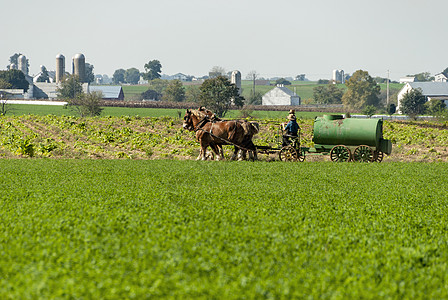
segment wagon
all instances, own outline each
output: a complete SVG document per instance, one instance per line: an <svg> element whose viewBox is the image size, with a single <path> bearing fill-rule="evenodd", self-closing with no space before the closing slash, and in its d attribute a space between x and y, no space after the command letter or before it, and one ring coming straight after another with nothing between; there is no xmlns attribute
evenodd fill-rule
<svg viewBox="0 0 448 300"><path fill-rule="evenodd" d="M345 118L341 115L323 115L325 116L315 118L313 130L313 139L314 147L302 147L300 141L300 130L298 137L292 138L292 142L289 146L282 147L281 140L281 134L277 134L277 147L265 146L256 146L258 152L263 153L278 153L281 161L304 161L307 155L329 155L331 160L335 162L346 162L350 161L367 162L381 162L385 154L390 155L392 150L392 142L383 138L383 119L365 119Z"/></svg>

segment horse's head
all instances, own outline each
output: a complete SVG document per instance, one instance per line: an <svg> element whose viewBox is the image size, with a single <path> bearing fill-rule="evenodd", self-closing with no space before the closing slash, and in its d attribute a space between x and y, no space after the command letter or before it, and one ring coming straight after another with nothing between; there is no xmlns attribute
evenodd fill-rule
<svg viewBox="0 0 448 300"><path fill-rule="evenodd" d="M184 114L183 125L183 129L190 130L194 130L193 117L194 116L191 110L189 109L187 109L185 115Z"/></svg>

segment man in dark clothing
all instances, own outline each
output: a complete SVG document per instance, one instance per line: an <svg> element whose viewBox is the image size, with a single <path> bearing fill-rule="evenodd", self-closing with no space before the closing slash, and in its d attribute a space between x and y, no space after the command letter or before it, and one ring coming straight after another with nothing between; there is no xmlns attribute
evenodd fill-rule
<svg viewBox="0 0 448 300"><path fill-rule="evenodd" d="M297 122L296 121L295 111L290 109L289 113L288 117L287 117L289 121L286 125L283 123L283 131L284 129L285 133L283 136L283 140L282 147L286 146L290 144L290 138L293 137L297 137L298 135L298 131L300 128Z"/></svg>

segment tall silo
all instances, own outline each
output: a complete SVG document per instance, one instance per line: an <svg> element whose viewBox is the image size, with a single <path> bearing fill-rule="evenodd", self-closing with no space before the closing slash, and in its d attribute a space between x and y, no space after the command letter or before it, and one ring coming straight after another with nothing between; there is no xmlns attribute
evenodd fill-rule
<svg viewBox="0 0 448 300"><path fill-rule="evenodd" d="M238 87L239 95L241 95L241 74L238 70L234 70L231 75L231 83L235 84Z"/></svg>
<svg viewBox="0 0 448 300"><path fill-rule="evenodd" d="M22 71L25 75L28 75L27 59L26 58L24 55L20 55L17 60L18 64L18 70Z"/></svg>
<svg viewBox="0 0 448 300"><path fill-rule="evenodd" d="M61 82L65 73L65 59L64 55L60 54L59 53L56 57L56 83L57 83Z"/></svg>
<svg viewBox="0 0 448 300"><path fill-rule="evenodd" d="M83 54L79 53L73 57L72 66L73 64L73 74L78 76L80 82L85 82L85 76L86 78L85 69L85 57Z"/></svg>

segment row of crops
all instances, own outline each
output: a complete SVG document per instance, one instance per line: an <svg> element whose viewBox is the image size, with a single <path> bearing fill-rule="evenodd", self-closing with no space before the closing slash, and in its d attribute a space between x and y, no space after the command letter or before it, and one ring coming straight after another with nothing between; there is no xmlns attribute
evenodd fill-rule
<svg viewBox="0 0 448 300"><path fill-rule="evenodd" d="M95 160L1 159L0 166L0 299L189 299L193 298L214 299L443 299L448 297L448 191L440 187L447 186L448 170L443 163L334 164L329 161L297 164L280 162L206 162L167 160Z"/></svg>
<svg viewBox="0 0 448 300"><path fill-rule="evenodd" d="M190 159L197 157L199 146L194 138L194 134L181 128L181 119L172 117L147 118L135 116L113 117L79 118L71 116L63 116L47 115L43 116L29 115L20 116L5 116L0 119L0 157L45 157L62 158L157 159L161 158ZM385 160L400 161L410 160L417 161L446 161L448 157L448 132L444 124L425 122L386 122L384 128L385 138L393 142L393 154ZM284 119L263 119L258 120L261 130L259 134L255 136L255 144L265 146L275 146L279 125ZM312 136L313 120L298 120L302 130L302 144L306 147L312 147ZM272 157L261 157L262 160L272 160Z"/></svg>

